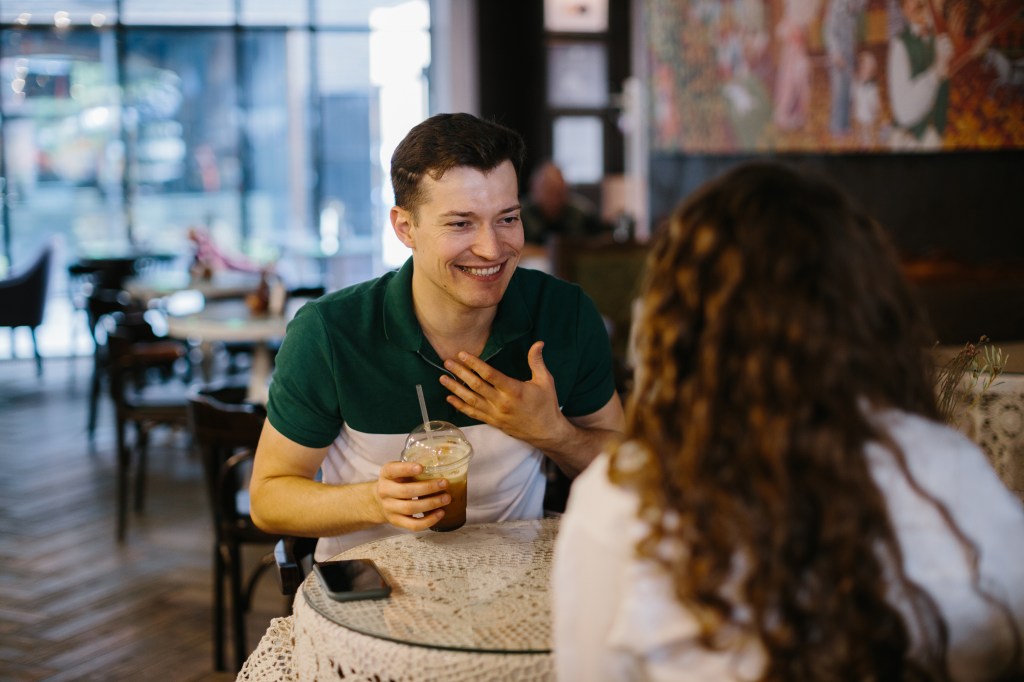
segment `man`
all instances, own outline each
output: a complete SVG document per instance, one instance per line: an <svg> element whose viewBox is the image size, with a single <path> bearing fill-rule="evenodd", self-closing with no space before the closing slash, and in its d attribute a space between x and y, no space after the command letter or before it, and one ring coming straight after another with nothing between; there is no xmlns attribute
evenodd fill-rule
<svg viewBox="0 0 1024 682"><path fill-rule="evenodd" d="M830 0L825 13L823 37L828 56L831 97L830 130L833 135L842 136L850 131L850 106L856 55L858 23L866 5L866 0Z"/></svg>
<svg viewBox="0 0 1024 682"><path fill-rule="evenodd" d="M946 118L949 96L948 82L953 46L948 36L943 34L936 37L928 0L902 0L901 8L907 25L890 40L888 59L888 85L891 109L897 125L892 137L892 147L900 149L937 149L941 147Z"/></svg>
<svg viewBox="0 0 1024 682"><path fill-rule="evenodd" d="M518 195L518 174L525 151L519 134L466 114L441 114L416 125L394 151L391 172L396 204L389 213L394 231L413 254L399 271L328 295L304 307L291 324L279 354L251 484L252 517L268 532L319 537L316 559L323 560L351 546L396 532L425 530L439 521L449 500L445 480L414 481L422 465L398 461L407 433L421 421L415 385L422 384L430 417L455 422L473 443L475 454L469 471L469 523L540 517L545 484L540 465L546 455L571 477L583 469L622 425L622 408L613 384L609 344L599 313L579 288L541 273L516 268L524 242Z"/></svg>

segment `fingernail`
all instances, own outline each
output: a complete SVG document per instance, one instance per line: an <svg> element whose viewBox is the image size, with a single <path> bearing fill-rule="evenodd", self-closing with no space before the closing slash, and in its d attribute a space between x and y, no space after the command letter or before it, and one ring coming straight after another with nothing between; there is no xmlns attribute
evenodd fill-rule
<svg viewBox="0 0 1024 682"><path fill-rule="evenodd" d="M447 480L442 478L443 479L438 479L438 483L437 484L439 489L443 489L447 487L448 483Z"/></svg>

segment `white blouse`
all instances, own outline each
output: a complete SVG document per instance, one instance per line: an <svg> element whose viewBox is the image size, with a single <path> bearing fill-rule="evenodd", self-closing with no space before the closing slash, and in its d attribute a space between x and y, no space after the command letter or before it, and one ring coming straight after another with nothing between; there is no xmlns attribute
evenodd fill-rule
<svg viewBox="0 0 1024 682"><path fill-rule="evenodd" d="M558 680L591 682L637 680L684 682L691 680L757 680L765 664L764 652L756 638L740 634L731 650L713 652L703 649L696 640L698 629L695 619L676 601L670 580L655 562L634 558L634 545L645 529L637 518L638 498L631 492L608 481L608 455L602 455L575 481L556 544L552 580L554 643ZM904 451L910 470L919 485L946 505L959 527L977 546L982 585L1011 609L1019 633L1024 637L1024 508L999 479L980 450L957 431L919 417L889 411L878 418ZM914 491L887 450L872 444L867 451L874 477L887 500L908 573L935 600L949 627L949 665L954 680L980 680L1005 666L1013 651L1012 631L1003 612L991 606L972 588L964 552L931 503ZM898 603L910 630L914 632L906 606Z"/></svg>

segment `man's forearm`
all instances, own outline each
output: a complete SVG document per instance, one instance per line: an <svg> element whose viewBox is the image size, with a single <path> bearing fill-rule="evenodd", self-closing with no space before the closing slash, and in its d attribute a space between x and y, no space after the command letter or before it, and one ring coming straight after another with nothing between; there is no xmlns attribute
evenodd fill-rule
<svg viewBox="0 0 1024 682"><path fill-rule="evenodd" d="M254 523L268 533L312 537L322 537L339 535L386 523L374 494L375 481L364 483L341 485L329 485L298 476L279 476L255 484L251 494L251 513Z"/></svg>
<svg viewBox="0 0 1024 682"><path fill-rule="evenodd" d="M600 409L593 413L584 416L568 418L560 414L562 426L553 426L545 431L546 437L543 441L532 443L555 462L566 475L573 478L585 469L590 463L610 442L619 438L624 428L624 417L620 400L617 394L613 394L607 403Z"/></svg>
<svg viewBox="0 0 1024 682"><path fill-rule="evenodd" d="M617 431L600 428L587 428L575 425L570 422L571 431L567 430L565 436L551 442L546 442L537 446L544 454L551 458L568 477L574 478L586 468L590 463L604 448L607 443L622 435Z"/></svg>

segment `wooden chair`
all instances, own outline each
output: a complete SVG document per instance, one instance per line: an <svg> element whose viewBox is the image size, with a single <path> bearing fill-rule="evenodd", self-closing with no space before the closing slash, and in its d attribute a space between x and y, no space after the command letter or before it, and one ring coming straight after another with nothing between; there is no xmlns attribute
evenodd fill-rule
<svg viewBox="0 0 1024 682"><path fill-rule="evenodd" d="M101 394L104 380L108 373L109 352L107 346L106 334L107 328L102 323L107 316L118 318L133 312L126 293L120 290L100 289L88 284L84 304L89 334L94 344L93 361L93 372L91 381L87 423L87 434L90 445L94 440L97 422L99 398Z"/></svg>
<svg viewBox="0 0 1024 682"><path fill-rule="evenodd" d="M125 314L107 319L107 371L111 396L115 406L117 461L117 540L124 542L127 528L129 479L134 475L135 485L134 507L137 513L143 511L149 436L151 429L157 426L184 428L186 424L187 387L184 382L151 382L146 375L154 370L166 372L186 354L186 347L178 341L158 339L141 314ZM135 440L130 446L128 439L128 426L134 426Z"/></svg>
<svg viewBox="0 0 1024 682"><path fill-rule="evenodd" d="M285 537L278 540L274 550L274 559L278 584L282 594L287 596L294 595L310 570L318 538L296 537Z"/></svg>
<svg viewBox="0 0 1024 682"><path fill-rule="evenodd" d="M622 242L602 241L561 240L554 247L553 261L556 275L563 279L576 283L590 296L610 327L610 338L614 355L617 360L625 358L630 328L632 323L633 303L639 292L649 251L647 245L633 241Z"/></svg>
<svg viewBox="0 0 1024 682"><path fill-rule="evenodd" d="M10 327L12 331L12 357L14 348L13 337L13 328L25 326L29 328L32 340L38 375L42 375L42 358L39 352L35 330L43 321L46 301L49 270L53 251L53 244L47 244L33 262L21 272L0 281L0 327Z"/></svg>
<svg viewBox="0 0 1024 682"><path fill-rule="evenodd" d="M230 597L230 613L236 669L240 669L247 657L245 618L258 579L275 560L270 551L243 582L241 547L248 544L272 545L281 537L265 533L255 526L250 516L247 485L250 463L253 458L266 415L263 406L245 401L247 386L213 385L194 389L189 396L188 406L189 424L195 443L202 456L207 491L215 528L214 561L214 663L216 671L224 670L224 655L226 634L225 617L228 607L224 586L227 581Z"/></svg>

